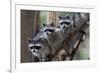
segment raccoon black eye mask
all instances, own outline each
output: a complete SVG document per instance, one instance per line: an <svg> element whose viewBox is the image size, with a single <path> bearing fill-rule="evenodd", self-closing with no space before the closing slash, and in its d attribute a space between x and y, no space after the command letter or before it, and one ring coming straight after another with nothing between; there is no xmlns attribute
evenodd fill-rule
<svg viewBox="0 0 100 73"><path fill-rule="evenodd" d="M67 25L71 24L69 23L71 22L61 22L60 25L66 24Z"/></svg>
<svg viewBox="0 0 100 73"><path fill-rule="evenodd" d="M39 50L43 47L40 46L32 46L36 49Z"/></svg>
<svg viewBox="0 0 100 73"><path fill-rule="evenodd" d="M54 30L52 29L46 29L45 32L54 32Z"/></svg>
<svg viewBox="0 0 100 73"><path fill-rule="evenodd" d="M30 47L31 51L34 47L32 46Z"/></svg>
<svg viewBox="0 0 100 73"><path fill-rule="evenodd" d="M30 49L35 49L39 50L43 47L39 46L31 46Z"/></svg>

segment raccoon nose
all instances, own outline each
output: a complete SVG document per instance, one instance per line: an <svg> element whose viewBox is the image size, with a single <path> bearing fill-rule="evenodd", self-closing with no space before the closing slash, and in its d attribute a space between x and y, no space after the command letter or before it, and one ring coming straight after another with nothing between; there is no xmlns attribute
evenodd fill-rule
<svg viewBox="0 0 100 73"><path fill-rule="evenodd" d="M34 49L33 52L36 52Z"/></svg>
<svg viewBox="0 0 100 73"><path fill-rule="evenodd" d="M47 34L49 34L48 31Z"/></svg>
<svg viewBox="0 0 100 73"><path fill-rule="evenodd" d="M65 26L66 25L62 26L65 27Z"/></svg>

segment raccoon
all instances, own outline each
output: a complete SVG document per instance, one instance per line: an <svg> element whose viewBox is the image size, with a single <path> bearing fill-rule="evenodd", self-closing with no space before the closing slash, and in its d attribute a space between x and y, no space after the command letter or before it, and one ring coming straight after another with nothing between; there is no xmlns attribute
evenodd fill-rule
<svg viewBox="0 0 100 73"><path fill-rule="evenodd" d="M71 15L67 15L65 16L59 16L59 22L60 30L62 34L64 37L65 39L73 29L74 28L74 24L73 19Z"/></svg>
<svg viewBox="0 0 100 73"><path fill-rule="evenodd" d="M81 32L77 31L75 31L75 27L73 17L70 15L66 15L68 16L59 16L59 23L61 35L65 36L64 37L63 44L62 42L63 48L66 52L67 54L66 59L67 59L69 55L74 48L76 48L78 42L82 34Z"/></svg>
<svg viewBox="0 0 100 73"><path fill-rule="evenodd" d="M61 28L55 27L53 23L49 25L46 25L43 30L43 32L47 40L50 45L52 50L52 54L56 54L54 53L58 54L63 48L66 52L66 55L68 55L70 50L71 50L73 44L73 47L75 42L74 43L69 40L70 38L69 39L70 35L69 34L72 29L71 30L68 28L72 28L72 24L71 23L68 25L65 25L66 24L64 23L62 23L63 26L63 24L66 26L64 26ZM70 40L74 41L72 39L76 39L76 35L75 37L71 37L73 38ZM60 59L59 56L58 58ZM67 39L66 37L67 35ZM68 16L68 18L69 18L69 17ZM68 20L68 22L69 22L69 21ZM63 28L64 28L64 29L63 30ZM66 31L65 32L65 30L66 30ZM70 31L69 32L69 30L70 30ZM68 32L67 33L67 31L68 31ZM72 44L71 45L71 43L72 43ZM65 55L64 54L64 56L65 56ZM53 59L54 61L54 58Z"/></svg>
<svg viewBox="0 0 100 73"><path fill-rule="evenodd" d="M38 58L39 62L49 61L50 60L49 56L51 52L51 49L47 41L43 36L43 34L41 30L40 32L38 32L36 36L31 39L28 39L29 43L28 45L29 47L29 51L31 51L33 55L34 56Z"/></svg>
<svg viewBox="0 0 100 73"><path fill-rule="evenodd" d="M84 38L85 40L85 35L86 35L85 31L89 26L88 22L89 24L89 13L74 13L71 15L63 16L59 16L59 24L60 28L63 32L64 35L62 35L66 38L71 31L74 32L74 31L78 31L82 33L83 35L84 33ZM65 36L65 34L66 34L66 35Z"/></svg>
<svg viewBox="0 0 100 73"><path fill-rule="evenodd" d="M63 41L63 35L61 35L60 28L55 27L54 23L52 23L48 25L44 24L43 34L44 34L48 42L52 49L52 54L54 54L58 51L56 50L59 50L59 48L61 45Z"/></svg>
<svg viewBox="0 0 100 73"><path fill-rule="evenodd" d="M70 55L73 49L74 50L75 49L79 42L81 37L83 37L85 40L84 36L85 38L85 32L84 31L88 28L88 24L87 24L89 20L89 14L87 13L74 13L75 17L73 18L74 17L70 15L64 16L59 16L59 22L60 30L62 33L60 34L64 36L64 40L62 45L63 45L62 49L63 47L63 51L66 51L66 53L63 53L63 58L64 56L63 60L70 60ZM62 59L61 54L57 53L59 54L56 56L57 57L53 59L59 60ZM60 55L60 59L59 57Z"/></svg>

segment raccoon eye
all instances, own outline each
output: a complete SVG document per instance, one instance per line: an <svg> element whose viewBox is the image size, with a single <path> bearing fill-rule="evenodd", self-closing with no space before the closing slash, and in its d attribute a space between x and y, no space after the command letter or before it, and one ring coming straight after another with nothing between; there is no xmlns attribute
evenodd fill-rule
<svg viewBox="0 0 100 73"><path fill-rule="evenodd" d="M47 32L47 28L46 30L43 31L46 32Z"/></svg>
<svg viewBox="0 0 100 73"><path fill-rule="evenodd" d="M50 32L54 32L54 30L50 29L49 30Z"/></svg>
<svg viewBox="0 0 100 73"><path fill-rule="evenodd" d="M30 49L32 50L34 47L35 46L31 46Z"/></svg>
<svg viewBox="0 0 100 73"><path fill-rule="evenodd" d="M61 22L60 25L66 24L66 22Z"/></svg>
<svg viewBox="0 0 100 73"><path fill-rule="evenodd" d="M35 46L36 49L39 50L41 49L41 46Z"/></svg>
<svg viewBox="0 0 100 73"><path fill-rule="evenodd" d="M69 22L65 22L65 24L69 25L71 23Z"/></svg>
<svg viewBox="0 0 100 73"><path fill-rule="evenodd" d="M63 23L60 23L60 25L63 25Z"/></svg>
<svg viewBox="0 0 100 73"><path fill-rule="evenodd" d="M45 29L44 32L48 32L48 29Z"/></svg>

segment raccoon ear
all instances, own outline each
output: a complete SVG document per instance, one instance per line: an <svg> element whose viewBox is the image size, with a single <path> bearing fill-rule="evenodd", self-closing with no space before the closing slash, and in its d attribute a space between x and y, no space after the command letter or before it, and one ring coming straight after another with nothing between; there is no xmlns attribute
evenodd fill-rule
<svg viewBox="0 0 100 73"><path fill-rule="evenodd" d="M31 38L27 38L28 43L31 43L32 41L32 39Z"/></svg>
<svg viewBox="0 0 100 73"><path fill-rule="evenodd" d="M53 22L49 25L54 26L54 23Z"/></svg>
<svg viewBox="0 0 100 73"><path fill-rule="evenodd" d="M44 24L43 22L43 26L46 26L45 22Z"/></svg>
<svg viewBox="0 0 100 73"><path fill-rule="evenodd" d="M59 16L59 20L60 19L63 17Z"/></svg>
<svg viewBox="0 0 100 73"><path fill-rule="evenodd" d="M66 15L66 18L70 18L70 15Z"/></svg>

